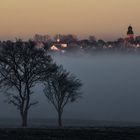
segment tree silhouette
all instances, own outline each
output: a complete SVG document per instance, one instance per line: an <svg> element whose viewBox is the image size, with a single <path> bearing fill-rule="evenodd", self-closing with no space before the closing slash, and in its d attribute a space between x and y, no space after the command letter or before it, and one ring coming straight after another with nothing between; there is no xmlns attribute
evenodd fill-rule
<svg viewBox="0 0 140 140"><path fill-rule="evenodd" d="M82 85L81 81L71 74L65 70L64 70L62 66L60 66L55 73L54 73L48 78L46 80L44 91L45 94L50 103L53 105L57 112L58 116L58 125L61 126L62 126L62 114L64 110L64 107L69 103L76 101L81 95L80 88Z"/></svg>
<svg viewBox="0 0 140 140"><path fill-rule="evenodd" d="M56 67L57 67L52 61L51 57L47 55L45 51L43 49L39 49L35 48L35 43L30 41L28 42L23 42L19 39L18 41L14 43L10 41L7 42L2 45L0 53L0 83L3 88L6 89L5 91L9 103L12 104L17 107L17 108L20 112L21 117L22 121L22 126L25 127L27 126L28 112L30 108L34 105L38 103L37 101L32 101L31 95L33 94L32 88L38 83L42 81L47 78L50 74L51 72L55 71Z"/></svg>

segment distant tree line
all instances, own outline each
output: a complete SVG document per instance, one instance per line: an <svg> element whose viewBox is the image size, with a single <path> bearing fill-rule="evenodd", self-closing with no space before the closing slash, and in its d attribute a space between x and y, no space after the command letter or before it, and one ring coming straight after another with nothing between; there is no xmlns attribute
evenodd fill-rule
<svg viewBox="0 0 140 140"><path fill-rule="evenodd" d="M45 47L45 48L50 49L51 46L56 43L59 38L60 42L61 43L65 43L69 46L66 48L62 48L68 52L73 51L81 50L87 52L107 51L123 51L127 52L132 51L130 52L135 52L135 50L139 51L140 45L140 36L138 36L134 39L122 38L120 38L114 41L105 41L101 39L96 40L95 36L91 35L87 38L83 39L77 39L79 38L75 35L71 34L64 35L62 34L58 34L53 37L52 37L49 35L42 35L36 34L33 38L34 41L37 42L43 42Z"/></svg>
<svg viewBox="0 0 140 140"><path fill-rule="evenodd" d="M8 41L0 44L0 86L4 94L7 98L8 103L14 105L19 111L21 118L23 127L26 127L28 122L28 115L31 107L37 104L39 102L36 100L34 101L32 97L34 93L32 89L40 83L44 84L45 87L43 91L47 98L49 102L53 105L56 110L58 114L58 122L59 126L62 126L62 115L64 108L68 103L76 101L81 95L80 88L82 85L81 81L69 72L65 70L62 66L60 66L53 62L53 61L47 50L43 48L37 48L36 43L32 41L23 42L22 40L17 40L16 42Z"/></svg>

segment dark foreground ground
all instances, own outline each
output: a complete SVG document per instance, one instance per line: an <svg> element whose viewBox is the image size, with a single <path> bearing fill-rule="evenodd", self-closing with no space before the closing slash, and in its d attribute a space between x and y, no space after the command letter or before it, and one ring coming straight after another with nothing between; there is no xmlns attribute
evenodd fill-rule
<svg viewBox="0 0 140 140"><path fill-rule="evenodd" d="M1 128L0 131L0 140L140 140L140 127L101 127L97 128L91 127L93 128L60 128L62 129L56 128Z"/></svg>

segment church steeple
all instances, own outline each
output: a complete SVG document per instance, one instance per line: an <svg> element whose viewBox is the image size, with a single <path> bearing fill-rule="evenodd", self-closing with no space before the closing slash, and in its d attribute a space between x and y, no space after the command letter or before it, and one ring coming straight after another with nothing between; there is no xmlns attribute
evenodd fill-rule
<svg viewBox="0 0 140 140"><path fill-rule="evenodd" d="M127 34L128 38L134 38L134 34L132 26L130 25L128 28Z"/></svg>

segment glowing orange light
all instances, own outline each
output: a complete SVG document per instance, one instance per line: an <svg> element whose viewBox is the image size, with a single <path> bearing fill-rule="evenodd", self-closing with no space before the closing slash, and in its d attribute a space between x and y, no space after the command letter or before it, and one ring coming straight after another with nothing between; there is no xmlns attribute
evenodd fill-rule
<svg viewBox="0 0 140 140"><path fill-rule="evenodd" d="M60 39L58 37L57 42L60 42Z"/></svg>
<svg viewBox="0 0 140 140"><path fill-rule="evenodd" d="M51 47L51 50L58 51L60 50L54 45Z"/></svg>
<svg viewBox="0 0 140 140"><path fill-rule="evenodd" d="M67 48L67 44L61 44L62 48Z"/></svg>

